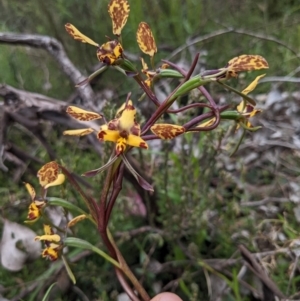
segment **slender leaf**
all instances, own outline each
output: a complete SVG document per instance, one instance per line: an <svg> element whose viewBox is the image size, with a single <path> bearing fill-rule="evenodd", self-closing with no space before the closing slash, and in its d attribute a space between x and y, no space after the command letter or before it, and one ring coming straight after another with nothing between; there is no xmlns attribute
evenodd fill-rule
<svg viewBox="0 0 300 301"><path fill-rule="evenodd" d="M56 286L56 282L52 284L48 289L42 300L43 301L47 301L51 291L54 286L55 284Z"/></svg>

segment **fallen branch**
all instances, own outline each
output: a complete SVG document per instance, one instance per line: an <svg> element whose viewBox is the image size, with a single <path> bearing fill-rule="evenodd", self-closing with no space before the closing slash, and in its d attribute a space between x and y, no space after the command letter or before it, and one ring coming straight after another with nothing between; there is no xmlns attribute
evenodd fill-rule
<svg viewBox="0 0 300 301"><path fill-rule="evenodd" d="M27 46L37 48L41 48L47 51L57 62L62 70L68 77L72 82L75 86L79 82L83 81L86 77L82 75L80 71L76 68L67 55L62 45L59 41L54 38L47 36L32 34L2 33L0 31L0 43L5 44ZM90 85L88 84L83 87L78 87L78 92L80 96L84 101L86 106L93 109L92 105L95 99L94 93Z"/></svg>
<svg viewBox="0 0 300 301"><path fill-rule="evenodd" d="M260 279L263 285L264 299L262 300L268 301L275 300L274 295L275 295L283 299L287 299L286 298L282 292L280 291L276 285L269 277L258 262L256 258L247 250L245 246L241 245L239 245L239 249L243 258L244 258L246 266Z"/></svg>

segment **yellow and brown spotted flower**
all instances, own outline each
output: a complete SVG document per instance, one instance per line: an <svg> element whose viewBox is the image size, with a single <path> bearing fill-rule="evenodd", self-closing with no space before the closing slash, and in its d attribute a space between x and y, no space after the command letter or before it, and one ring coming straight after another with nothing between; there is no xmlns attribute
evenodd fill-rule
<svg viewBox="0 0 300 301"><path fill-rule="evenodd" d="M125 151L127 145L135 147L138 147L147 149L148 147L147 143L140 137L141 129L140 131L140 126L135 119L136 111L131 100L128 100L128 102L122 105L116 114L116 118L112 120L105 125L101 127L99 132L98 132L97 136L100 141L110 141L116 143L116 154L119 155Z"/></svg>
<svg viewBox="0 0 300 301"><path fill-rule="evenodd" d="M247 99L243 99L238 106L237 105L236 111L230 112L226 111L223 115L221 112L221 119L228 120L235 120L237 123L237 130L241 125L245 128L251 130L253 127L249 120L252 116L253 117L262 111L263 110L257 109L253 105L249 104ZM265 74L259 76L258 75L252 83L245 88L242 92L245 95L247 95L255 89L258 83L259 79L265 76ZM197 126L197 128L203 128L208 127L214 124L216 120L216 118L214 117L210 119Z"/></svg>
<svg viewBox="0 0 300 301"><path fill-rule="evenodd" d="M249 120L249 118L253 117L262 111L263 110L258 109L254 109L256 108L250 104L247 103L247 100L243 99L237 107L237 111L244 117L239 121L244 124L246 128L251 128L253 127ZM246 95L253 91L256 87L258 83L259 79L260 79L266 75L264 74L259 76L258 76L253 80L255 81L251 82L249 86L242 91L242 93ZM240 123L238 123L237 128L238 129L240 125Z"/></svg>
<svg viewBox="0 0 300 301"><path fill-rule="evenodd" d="M144 80L145 84L149 87L151 87L151 84L155 75L157 75L157 72L153 71L154 70L149 70L148 66L145 62L143 58L141 58L142 68L142 74L143 72L146 76L147 78L148 79Z"/></svg>
<svg viewBox="0 0 300 301"><path fill-rule="evenodd" d="M36 193L34 188L28 183L25 183L25 186L27 190L30 195L31 199L31 204L29 205L27 219L26 223L32 223L36 221L40 218L42 208L45 207L46 203L45 200L36 197Z"/></svg>
<svg viewBox="0 0 300 301"><path fill-rule="evenodd" d="M106 124L100 127L100 129L97 134L98 139L101 141L111 141L116 143L116 152L118 156L126 149L126 145L134 146L135 147L148 148L147 144L140 136L140 126L135 119L136 111L131 100L121 106L117 112L115 118ZM76 119L82 121L88 121L96 119L103 117L98 114L93 112L87 111L74 107L67 107L67 113ZM91 128L86 128L84 129L72 130L68 130L63 132L64 135L70 135L81 136L89 134L95 131Z"/></svg>
<svg viewBox="0 0 300 301"><path fill-rule="evenodd" d="M38 176L40 185L45 189L47 189L52 186L55 186L60 185L65 181L65 177L61 170L59 166L55 161L51 161L43 166L38 172L37 175Z"/></svg>
<svg viewBox="0 0 300 301"><path fill-rule="evenodd" d="M87 43L89 44L97 47L97 56L98 60L108 65L114 65L117 59L124 57L123 56L123 48L121 44L116 40L109 41L101 45L101 46L97 43L83 34L73 25L69 23L68 22L65 26L66 30L75 40L79 40L83 43Z"/></svg>
<svg viewBox="0 0 300 301"><path fill-rule="evenodd" d="M36 240L44 241L45 245L45 248L42 253L42 257L48 259L52 261L54 261L58 258L59 254L59 250L60 251L62 247L60 243L61 239L59 235L54 233L52 229L49 225L44 225L44 232L45 234L41 236L36 236L35 239Z"/></svg>
<svg viewBox="0 0 300 301"><path fill-rule="evenodd" d="M145 59L141 58L142 68L142 73L146 75L147 79L143 82L150 88L156 76L157 76L160 74L161 70L169 68L169 65L165 63L161 65L158 69L154 71L149 69L147 63L143 60Z"/></svg>

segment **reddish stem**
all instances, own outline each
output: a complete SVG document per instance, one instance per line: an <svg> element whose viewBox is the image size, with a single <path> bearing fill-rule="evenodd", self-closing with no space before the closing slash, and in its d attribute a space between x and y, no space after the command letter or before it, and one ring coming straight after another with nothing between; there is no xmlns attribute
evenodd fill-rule
<svg viewBox="0 0 300 301"><path fill-rule="evenodd" d="M112 193L110 197L110 199L107 205L105 216L105 221L106 227L107 227L112 210L116 200L122 188L123 175L125 166L122 161L122 163L120 165L119 170L117 175L117 179L115 180Z"/></svg>
<svg viewBox="0 0 300 301"><path fill-rule="evenodd" d="M130 287L125 279L124 275L121 270L120 270L117 268L115 268L115 271L118 279L121 285L129 297L132 301L140 301L140 299L136 296L131 287Z"/></svg>

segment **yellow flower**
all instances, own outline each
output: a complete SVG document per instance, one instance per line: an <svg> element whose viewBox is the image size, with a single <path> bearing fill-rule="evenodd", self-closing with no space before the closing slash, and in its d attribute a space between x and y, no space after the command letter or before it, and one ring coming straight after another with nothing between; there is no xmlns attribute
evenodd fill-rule
<svg viewBox="0 0 300 301"><path fill-rule="evenodd" d="M46 204L45 200L37 198L36 195L36 193L34 189L29 183L25 183L25 186L30 195L32 203L31 201L31 204L29 206L27 218L29 220L24 222L28 223L32 223L36 221L40 218L41 214L41 210Z"/></svg>
<svg viewBox="0 0 300 301"><path fill-rule="evenodd" d="M127 145L137 147L148 149L147 143L140 137L140 126L135 119L136 111L131 100L128 100L128 102L122 105L118 111L115 119L112 120L107 124L101 127L99 132L98 132L97 136L100 141L110 141L116 143L116 154L119 155L125 151Z"/></svg>
<svg viewBox="0 0 300 301"><path fill-rule="evenodd" d="M58 258L59 252L61 248L62 247L60 243L59 243L61 239L59 235L54 233L52 229L49 225L44 225L44 231L45 235L40 236L36 236L35 239L36 240L44 241L46 247L45 248L42 253L42 257L48 259L52 261L54 261Z"/></svg>
<svg viewBox="0 0 300 301"><path fill-rule="evenodd" d="M167 64L162 64L156 71L152 70L149 70L148 66L145 62L143 58L141 58L142 67L141 71L146 75L147 79L145 80L144 81L146 85L150 88L153 81L154 81L155 77L159 75L159 74L162 69L166 69L170 66Z"/></svg>
<svg viewBox="0 0 300 301"><path fill-rule="evenodd" d="M141 58L142 68L142 73L144 73L146 75L147 79L145 80L144 81L146 85L150 88L151 86L151 84L155 75L157 75L157 72L150 70L149 70L148 66L145 62L143 58Z"/></svg>
<svg viewBox="0 0 300 301"><path fill-rule="evenodd" d="M247 102L247 99L243 99L237 107L235 112L227 112L221 113L221 120L225 119L235 120L237 123L237 130L241 125L245 128L249 130L254 130L258 128L253 128L252 124L250 123L249 119L254 116L263 111L259 109L255 109L255 107ZM259 76L257 76L254 81L243 90L242 93L246 95L251 92L255 89L258 83L259 79L265 76L265 74ZM216 118L214 117L210 119L197 126L197 128L203 128L208 127L214 124L216 120Z"/></svg>
<svg viewBox="0 0 300 301"><path fill-rule="evenodd" d="M97 56L98 60L108 65L113 65L118 59L123 57L123 50L122 46L117 40L109 41L100 46L100 45L89 38L80 32L76 27L69 23L68 22L65 26L65 27L67 31L75 40L79 40L83 43L87 43L89 44L97 47Z"/></svg>
<svg viewBox="0 0 300 301"><path fill-rule="evenodd" d="M40 185L45 189L50 188L48 187L60 185L65 181L65 177L63 173L62 175L59 165L54 161L52 161L42 166L42 168L38 171L37 176L38 176Z"/></svg>
<svg viewBox="0 0 300 301"><path fill-rule="evenodd" d="M253 127L249 120L249 118L250 118L256 115L262 111L263 110L257 109L255 109L255 107L248 103L247 104L247 100L243 99L239 105L237 106L237 110L243 117L240 121L237 126L237 130L239 128L241 121L246 127L247 128L251 128ZM242 92L242 93L246 95L251 92L255 89L258 83L259 79L265 76L265 74L262 75L258 76L257 76L254 81L249 84Z"/></svg>
<svg viewBox="0 0 300 301"><path fill-rule="evenodd" d="M128 100L128 102L122 105L116 114L116 118L112 120L105 125L101 126L97 136L100 141L111 141L116 143L116 154L119 155L126 149L126 145L148 149L147 143L140 137L140 126L135 119L136 111L131 100ZM67 113L73 117L78 120L84 121L88 121L96 119L103 117L96 113L87 111L74 107L67 107ZM95 131L91 128L84 128L86 129L70 130L64 131L63 135L72 135L81 136L89 134Z"/></svg>

